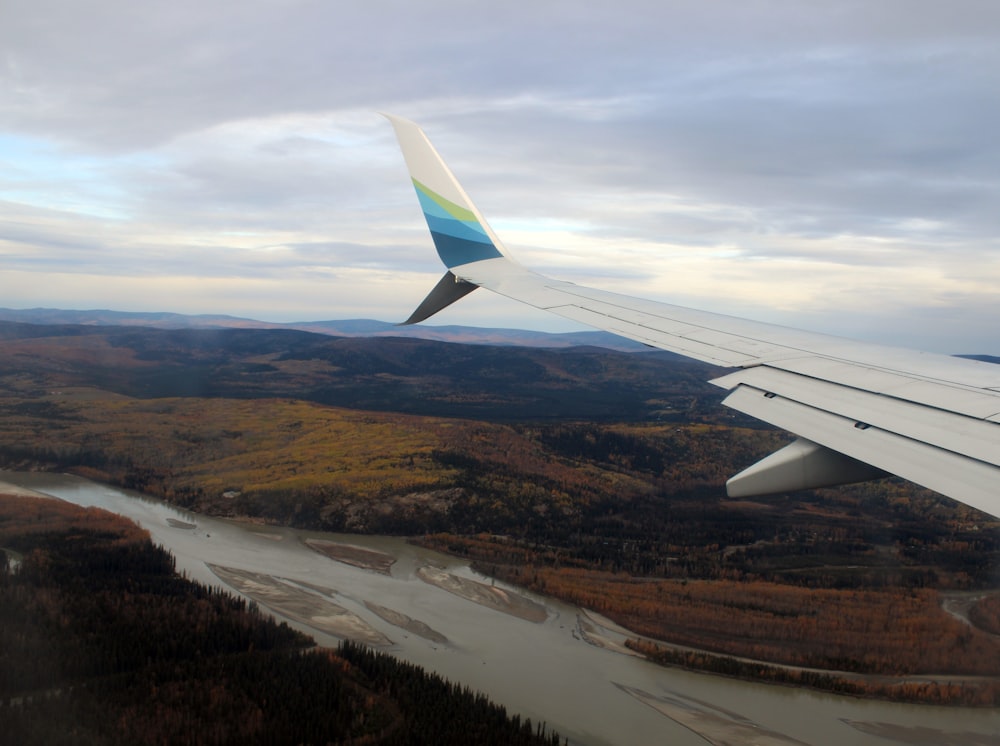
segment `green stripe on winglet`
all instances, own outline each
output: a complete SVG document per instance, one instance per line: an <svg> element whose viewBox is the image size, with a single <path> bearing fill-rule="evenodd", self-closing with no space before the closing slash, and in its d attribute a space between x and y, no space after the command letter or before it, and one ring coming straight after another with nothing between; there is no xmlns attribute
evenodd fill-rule
<svg viewBox="0 0 1000 746"><path fill-rule="evenodd" d="M435 203L450 216L456 219L464 221L477 221L476 216L471 211L452 202L437 194L415 179L412 179L414 185L417 190Z"/></svg>

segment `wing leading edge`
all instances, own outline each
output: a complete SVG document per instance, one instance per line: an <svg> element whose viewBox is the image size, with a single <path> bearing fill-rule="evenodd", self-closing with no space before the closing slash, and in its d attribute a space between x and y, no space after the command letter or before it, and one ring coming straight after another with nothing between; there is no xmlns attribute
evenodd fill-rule
<svg viewBox="0 0 1000 746"><path fill-rule="evenodd" d="M596 328L709 363L738 369L711 382L729 391L723 404L794 433L799 439L728 480L726 489L731 496L748 496L854 482L895 474L1000 518L1000 365L874 345L611 293L545 277L519 265L510 256L420 128L408 120L390 116L436 248L448 272L406 324L421 321L479 287Z"/></svg>

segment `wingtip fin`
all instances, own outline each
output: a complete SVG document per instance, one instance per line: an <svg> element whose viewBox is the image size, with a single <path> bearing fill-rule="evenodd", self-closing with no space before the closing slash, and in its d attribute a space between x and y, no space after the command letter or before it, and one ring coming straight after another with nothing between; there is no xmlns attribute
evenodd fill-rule
<svg viewBox="0 0 1000 746"><path fill-rule="evenodd" d="M410 120L383 112L392 125L440 259L450 269L469 263L505 256L501 243L421 128Z"/></svg>
<svg viewBox="0 0 1000 746"><path fill-rule="evenodd" d="M464 297L477 288L478 286L460 279L449 270L439 281L429 294L408 319L397 325L401 326L417 324L423 321Z"/></svg>

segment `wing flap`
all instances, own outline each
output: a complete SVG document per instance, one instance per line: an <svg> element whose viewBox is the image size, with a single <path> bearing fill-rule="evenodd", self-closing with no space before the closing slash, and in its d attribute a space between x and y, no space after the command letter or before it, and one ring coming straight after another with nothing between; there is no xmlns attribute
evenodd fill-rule
<svg viewBox="0 0 1000 746"><path fill-rule="evenodd" d="M938 378L930 378L916 373L918 360L910 366L897 362L895 368L876 368L871 362L861 363L813 355L809 357L792 358L771 363L773 367L814 379L830 381L847 386L890 396L900 399L981 419L995 418L1000 408L1000 396L989 388L973 386L963 382L964 370L938 371ZM894 350L886 350L886 361ZM956 363L974 362L954 359ZM993 366L999 374L1000 366Z"/></svg>
<svg viewBox="0 0 1000 746"><path fill-rule="evenodd" d="M944 494L960 495L963 502L993 515L1000 515L1000 499L997 492L1000 481L1000 467L945 449L872 426L860 426L857 420L777 396L770 398L763 395L767 392L747 386L740 386L724 400L726 405L806 438L811 441Z"/></svg>
<svg viewBox="0 0 1000 746"><path fill-rule="evenodd" d="M744 387L757 391L766 398L780 397L860 423L898 434L911 440L922 441L939 448L965 454L972 458L1000 467L1000 428L993 423L951 411L924 406L911 402L765 367L757 367L730 374L711 382L728 389Z"/></svg>

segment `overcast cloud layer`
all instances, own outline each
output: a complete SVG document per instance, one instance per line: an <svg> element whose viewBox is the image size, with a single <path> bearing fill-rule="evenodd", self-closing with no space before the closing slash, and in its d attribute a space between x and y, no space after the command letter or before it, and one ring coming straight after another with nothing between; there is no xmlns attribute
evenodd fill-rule
<svg viewBox="0 0 1000 746"><path fill-rule="evenodd" d="M3 0L0 11L0 306L224 313L277 321L364 317L401 321L442 274L388 123L375 112L390 111L419 121L517 259L542 272L607 289L827 332L938 351L1000 353L1000 3L889 1L549 2L213 1ZM436 322L564 330L558 319L479 292L435 318Z"/></svg>

